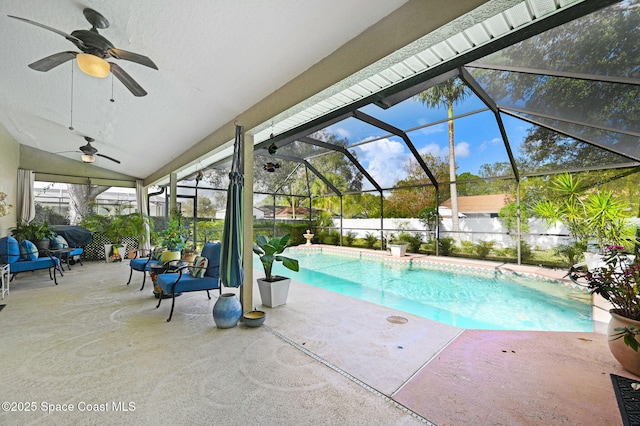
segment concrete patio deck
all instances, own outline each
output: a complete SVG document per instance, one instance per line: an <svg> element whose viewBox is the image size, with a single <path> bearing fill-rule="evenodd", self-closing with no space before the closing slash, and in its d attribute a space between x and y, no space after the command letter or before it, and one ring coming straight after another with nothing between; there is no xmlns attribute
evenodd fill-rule
<svg viewBox="0 0 640 426"><path fill-rule="evenodd" d="M46 272L19 275L11 284L11 292L0 304L6 305L0 313L0 397L22 411L0 411L0 424L254 424L399 425L422 424L455 425L537 425L541 424L622 425L609 373L636 378L621 368L609 352L605 336L598 333L524 332L464 330L294 282L286 305L267 309L265 326L252 330L241 324L233 329L216 329L211 313L215 298L208 300L205 293L189 293L178 297L172 322L166 323L171 303L164 302L158 310L149 285L140 293L141 273L127 287L128 263L85 262L85 266L75 265L54 287ZM389 322L391 316L405 317L406 323Z"/></svg>

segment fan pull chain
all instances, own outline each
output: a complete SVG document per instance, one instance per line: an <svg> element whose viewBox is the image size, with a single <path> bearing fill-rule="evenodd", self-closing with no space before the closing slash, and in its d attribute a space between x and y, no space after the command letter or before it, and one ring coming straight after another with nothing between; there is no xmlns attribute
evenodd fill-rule
<svg viewBox="0 0 640 426"><path fill-rule="evenodd" d="M71 62L71 86L70 107L70 121L69 130L73 131L74 130L73 125L73 101L74 89L73 62Z"/></svg>
<svg viewBox="0 0 640 426"><path fill-rule="evenodd" d="M111 95L110 102L115 102L114 95L114 80L113 73L111 73L111 78L112 82L111 86Z"/></svg>

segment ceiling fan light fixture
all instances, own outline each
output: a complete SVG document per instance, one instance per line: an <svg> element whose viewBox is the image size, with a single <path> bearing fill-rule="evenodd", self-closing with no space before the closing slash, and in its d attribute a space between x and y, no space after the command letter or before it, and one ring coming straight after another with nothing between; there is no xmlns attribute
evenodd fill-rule
<svg viewBox="0 0 640 426"><path fill-rule="evenodd" d="M108 76L110 72L110 64L103 59L97 56L89 54L83 53L77 54L77 59L78 67L85 73L93 77L100 78L104 78Z"/></svg>
<svg viewBox="0 0 640 426"><path fill-rule="evenodd" d="M85 163L91 163L95 162L95 156L93 155L86 154L82 154L81 156L81 160Z"/></svg>

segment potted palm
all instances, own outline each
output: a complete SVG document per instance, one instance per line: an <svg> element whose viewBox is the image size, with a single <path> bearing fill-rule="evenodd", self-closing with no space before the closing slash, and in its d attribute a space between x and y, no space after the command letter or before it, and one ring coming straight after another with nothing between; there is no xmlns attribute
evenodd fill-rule
<svg viewBox="0 0 640 426"><path fill-rule="evenodd" d="M274 237L270 239L261 235L256 235L256 243L253 247L253 252L258 255L263 266L265 277L257 280L263 305L270 307L275 307L286 303L291 279L286 277L278 276L272 274L273 263L276 261L282 262L283 266L295 272L299 271L299 265L297 260L281 255L286 248L290 237L289 233L279 237Z"/></svg>
<svg viewBox="0 0 640 426"><path fill-rule="evenodd" d="M591 292L601 296L614 308L610 309L611 318L608 327L608 344L613 356L625 369L640 376L640 359L638 335L640 335L640 286L640 260L637 256L632 260L622 253L623 246L614 245L605 247L604 266L593 270L586 274L586 281Z"/></svg>

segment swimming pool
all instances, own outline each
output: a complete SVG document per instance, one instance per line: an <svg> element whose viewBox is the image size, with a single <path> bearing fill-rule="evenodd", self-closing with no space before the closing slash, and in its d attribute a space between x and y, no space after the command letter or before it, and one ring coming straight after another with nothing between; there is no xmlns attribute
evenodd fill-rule
<svg viewBox="0 0 640 426"><path fill-rule="evenodd" d="M552 282L511 276L463 273L429 269L404 262L393 263L374 258L347 257L333 254L322 253L318 250L304 250L288 249L290 256L299 260L301 270L297 273L288 270L276 261L273 274L285 275L304 283L458 327L470 329L563 331L593 331L590 295Z"/></svg>

